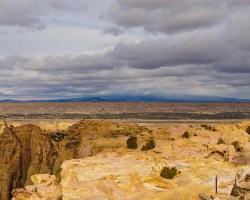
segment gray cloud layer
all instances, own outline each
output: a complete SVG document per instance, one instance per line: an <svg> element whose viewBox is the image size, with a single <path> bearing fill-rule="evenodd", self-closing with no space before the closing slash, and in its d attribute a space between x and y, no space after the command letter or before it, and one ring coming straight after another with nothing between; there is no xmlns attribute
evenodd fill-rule
<svg viewBox="0 0 250 200"><path fill-rule="evenodd" d="M20 1L14 0L0 0L0 25L15 26L27 28L31 28L40 29L45 27L45 24L43 18L49 15L49 10L51 9L58 10L62 10L71 12L80 11L86 11L86 6L82 1L72 0L47 0L43 1L35 0L24 0Z"/></svg>
<svg viewBox="0 0 250 200"><path fill-rule="evenodd" d="M129 28L136 27L143 27L146 31L155 32L170 33L172 34L177 32L193 30L199 28L209 27L220 24L226 21L231 14L238 11L239 7L241 9L250 6L250 1L235 1L231 0L227 1L226 0L222 1L210 0L211 1L203 0L156 0L152 1L148 0L116 0L112 5L109 13L109 17L118 25Z"/></svg>
<svg viewBox="0 0 250 200"><path fill-rule="evenodd" d="M108 27L103 30L103 33L106 34L110 34L114 36L118 36L123 34L123 32L124 32L122 28L114 26L110 26L112 27Z"/></svg>
<svg viewBox="0 0 250 200"><path fill-rule="evenodd" d="M65 10L74 11L82 11L86 10L86 7L85 2L77 0L48 0L50 6L55 9Z"/></svg>
<svg viewBox="0 0 250 200"><path fill-rule="evenodd" d="M0 66L1 70L0 79L0 94L5 97L28 98L61 98L88 95L114 94L121 93L152 93L163 94L180 93L217 95L246 98L250 98L249 94L250 84L249 78L250 72L250 36L248 32L250 28L250 2L246 0L227 0L222 1L210 0L114 0L108 12L109 19L114 23L104 30L100 30L100 34L110 34L124 39L113 43L111 48L105 52L88 54L83 53L39 55L32 57L25 57L21 55L11 55L0 58ZM46 0L42 5L40 0L37 6L33 0L26 0L18 7L14 6L14 1L0 0L0 25L16 26L37 28L43 25L43 19L48 9L60 11L65 10L72 13L86 10L85 4L75 1ZM133 27L144 30L142 39L130 41L126 38L127 30L133 31ZM157 32L161 34L151 34Z"/></svg>
<svg viewBox="0 0 250 200"><path fill-rule="evenodd" d="M236 95L239 91L246 93L241 97L247 97L249 86L248 76L250 73L249 50L245 48L246 44L235 43L233 39L236 35L232 33L233 37L223 37L224 32L219 29L212 29L208 30L198 30L187 33L163 37L158 39L143 41L135 43L123 42L116 44L114 48L106 53L89 55L83 54L73 55L54 55L31 58L26 58L19 56L6 57L0 60L0 67L7 71L15 69L16 73L11 75L16 77L14 82L10 83L7 88L12 88L14 94L19 93L26 93L30 92L36 95L44 95L67 96L95 95L100 94L148 92L149 93L198 93L223 95ZM19 83L22 83L23 91L18 89ZM0 84L7 85L6 80Z"/></svg>
<svg viewBox="0 0 250 200"><path fill-rule="evenodd" d="M30 27L41 28L44 26L43 25L40 18L42 16L43 12L41 8L35 3L35 1L28 0L18 1L0 0L0 25L18 26L25 27Z"/></svg>

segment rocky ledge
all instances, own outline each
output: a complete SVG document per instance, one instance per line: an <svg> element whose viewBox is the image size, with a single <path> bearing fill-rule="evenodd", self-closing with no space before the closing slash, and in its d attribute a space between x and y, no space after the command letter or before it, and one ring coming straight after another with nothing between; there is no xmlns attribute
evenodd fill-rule
<svg viewBox="0 0 250 200"><path fill-rule="evenodd" d="M46 129L35 125L12 126L4 124L3 132L0 136L0 188L1 200L7 200L12 198L16 200L32 200L36 199L53 200L59 199L72 200L127 199L174 199L178 200L193 199L199 199L198 194L202 193L209 198L211 197L223 200L249 198L250 147L249 136L246 130L250 126L250 122L236 124L190 125L171 125L161 128L156 127L150 130L142 126L118 124L108 121L96 120L84 120L72 125L55 130L51 127ZM179 173L172 179L163 178L160 173L164 167L176 168ZM137 149L128 149L126 140L132 136L136 137ZM154 140L155 148L141 152L142 147L150 140ZM215 180L216 174L218 178L217 195L215 191Z"/></svg>

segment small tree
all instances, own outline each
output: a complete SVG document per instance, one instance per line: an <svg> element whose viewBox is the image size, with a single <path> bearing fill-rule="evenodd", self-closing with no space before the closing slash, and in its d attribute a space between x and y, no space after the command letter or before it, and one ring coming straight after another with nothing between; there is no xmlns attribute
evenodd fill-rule
<svg viewBox="0 0 250 200"><path fill-rule="evenodd" d="M151 139L144 145L143 146L141 149L141 151L146 151L152 149L156 148L155 147L155 143L154 139Z"/></svg>
<svg viewBox="0 0 250 200"><path fill-rule="evenodd" d="M186 131L184 132L182 137L187 139L190 138L190 135L188 131Z"/></svg>
<svg viewBox="0 0 250 200"><path fill-rule="evenodd" d="M50 139L51 137L54 141L59 142L65 138L66 135L67 137L67 134L66 133L56 132L57 133L52 133L54 134L50 135Z"/></svg>
<svg viewBox="0 0 250 200"><path fill-rule="evenodd" d="M218 138L217 144L220 145L221 144L225 144L225 142L222 138Z"/></svg>
<svg viewBox="0 0 250 200"><path fill-rule="evenodd" d="M180 170L179 172L175 167L170 168L168 167L164 167L161 171L160 175L164 178L168 179L172 179L178 174L180 174Z"/></svg>
<svg viewBox="0 0 250 200"><path fill-rule="evenodd" d="M206 124L202 124L201 127L202 127L206 130L212 130L213 128L209 125ZM216 131L216 130L215 129L215 131Z"/></svg>
<svg viewBox="0 0 250 200"><path fill-rule="evenodd" d="M250 127L249 125L246 129L246 131L250 136Z"/></svg>
<svg viewBox="0 0 250 200"><path fill-rule="evenodd" d="M233 145L235 149L235 151L242 152L243 150L243 149L240 145L239 141L235 141L230 144Z"/></svg>
<svg viewBox="0 0 250 200"><path fill-rule="evenodd" d="M132 149L137 149L137 137L131 136L131 137L127 139L127 148Z"/></svg>

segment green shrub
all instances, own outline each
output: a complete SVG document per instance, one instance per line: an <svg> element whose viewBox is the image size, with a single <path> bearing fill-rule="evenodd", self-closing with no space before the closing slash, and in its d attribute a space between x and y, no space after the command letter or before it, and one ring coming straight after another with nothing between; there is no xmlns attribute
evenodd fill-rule
<svg viewBox="0 0 250 200"><path fill-rule="evenodd" d="M127 148L132 149L137 149L137 137L131 136L131 137L127 139Z"/></svg>
<svg viewBox="0 0 250 200"><path fill-rule="evenodd" d="M156 148L155 147L155 141L152 139L150 140L144 145L143 146L141 149L141 151L146 151L152 149Z"/></svg>
<svg viewBox="0 0 250 200"><path fill-rule="evenodd" d="M217 144L220 145L221 144L225 144L225 142L222 138L218 138Z"/></svg>
<svg viewBox="0 0 250 200"><path fill-rule="evenodd" d="M203 124L200 126L207 130L210 130L217 131L211 127L212 126L205 124Z"/></svg>
<svg viewBox="0 0 250 200"><path fill-rule="evenodd" d="M178 174L180 174L180 170L179 172L175 167L170 168L168 167L164 167L161 171L160 175L164 178L168 179L172 179Z"/></svg>
<svg viewBox="0 0 250 200"><path fill-rule="evenodd" d="M239 141L235 141L230 144L233 145L236 151L241 152L243 151L243 149L240 145Z"/></svg>
<svg viewBox="0 0 250 200"><path fill-rule="evenodd" d="M182 137L187 139L190 138L190 135L188 131L185 131L182 136Z"/></svg>
<svg viewBox="0 0 250 200"><path fill-rule="evenodd" d="M213 127L212 126L212 131L214 132L218 131Z"/></svg>
<svg viewBox="0 0 250 200"><path fill-rule="evenodd" d="M246 129L246 131L250 136L250 127L249 125Z"/></svg>
<svg viewBox="0 0 250 200"><path fill-rule="evenodd" d="M55 132L57 133L52 133L54 134L50 135L50 139L51 137L54 141L59 142L65 138L66 135L67 137L67 134L65 133Z"/></svg>

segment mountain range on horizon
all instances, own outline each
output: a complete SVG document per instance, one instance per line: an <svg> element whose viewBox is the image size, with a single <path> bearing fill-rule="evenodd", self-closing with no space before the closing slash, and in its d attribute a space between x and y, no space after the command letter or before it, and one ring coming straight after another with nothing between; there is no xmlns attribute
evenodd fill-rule
<svg viewBox="0 0 250 200"><path fill-rule="evenodd" d="M25 102L191 102L243 102L250 102L250 99L231 98L225 97L216 96L204 95L197 95L167 96L145 95L108 95L104 96L92 96L88 97L68 98L53 99L37 100L22 100L8 99L4 99L0 100L0 102L4 103Z"/></svg>

